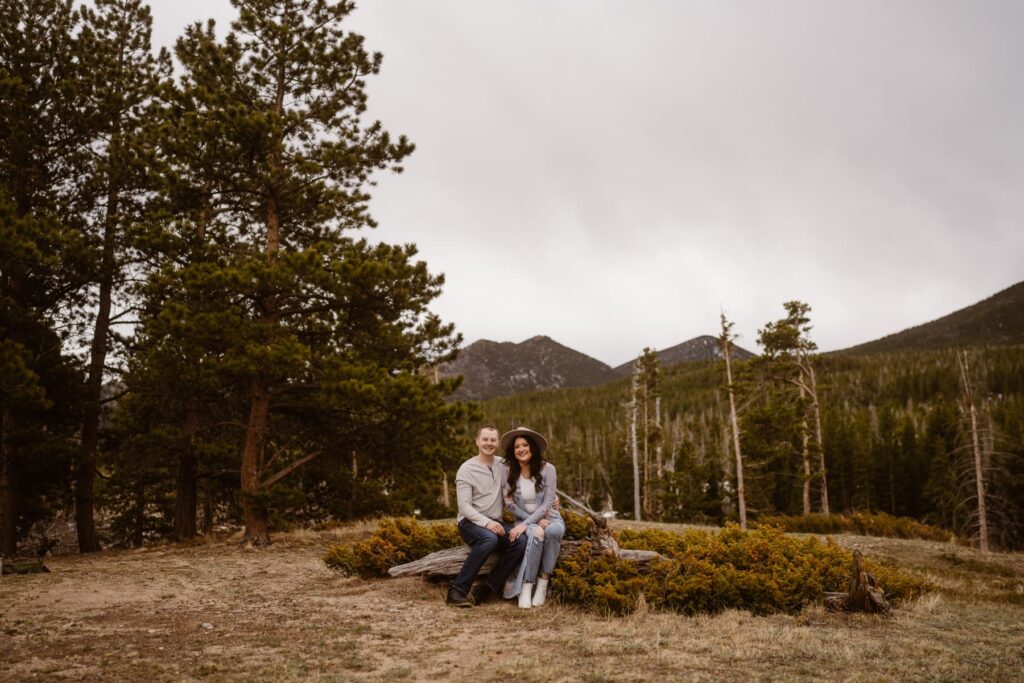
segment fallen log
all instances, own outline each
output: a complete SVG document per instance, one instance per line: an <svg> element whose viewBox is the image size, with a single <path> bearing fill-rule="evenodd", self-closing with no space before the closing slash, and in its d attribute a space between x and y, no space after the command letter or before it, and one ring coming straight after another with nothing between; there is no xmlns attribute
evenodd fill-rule
<svg viewBox="0 0 1024 683"><path fill-rule="evenodd" d="M470 552L470 547L466 545L435 552L417 560L390 568L388 572L391 577L422 575L429 579L438 579L453 578L458 574ZM645 568L653 561L664 558L658 552L639 550L618 550L616 554L620 559L637 563L641 568ZM579 550L582 545L589 543L593 544L589 541L564 541L561 547L558 558L560 562L569 557ZM498 554L494 553L485 562L479 575L484 576L490 573L497 562Z"/></svg>
<svg viewBox="0 0 1024 683"><path fill-rule="evenodd" d="M854 550L852 573L848 592L826 592L824 601L827 609L837 612L862 612L887 614L892 610L885 597L884 592L878 584L876 577L864 568L863 554L858 550Z"/></svg>
<svg viewBox="0 0 1024 683"><path fill-rule="evenodd" d="M561 497L592 518L595 525L591 537L584 541L575 540L563 541L558 558L560 562L578 551L582 545L589 544L594 552L601 554L612 554L623 560L637 563L642 571L653 561L666 558L654 551L621 549L607 525L607 521L587 506L561 491L557 491ZM391 577L422 575L429 579L443 579L456 577L470 551L469 546L464 546L438 551L417 560L390 568L388 572ZM487 575L497 562L497 552L486 560L480 572L480 576Z"/></svg>

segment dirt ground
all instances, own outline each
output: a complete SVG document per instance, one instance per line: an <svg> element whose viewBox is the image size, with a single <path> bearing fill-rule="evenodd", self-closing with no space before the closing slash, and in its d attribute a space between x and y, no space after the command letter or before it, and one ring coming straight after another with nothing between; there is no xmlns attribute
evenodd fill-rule
<svg viewBox="0 0 1024 683"><path fill-rule="evenodd" d="M989 555L946 544L839 536L836 540L930 577L942 588L886 618L829 614L816 606L801 614L757 617L737 611L697 618L644 611L626 618L605 617L554 604L527 611L505 602L462 611L443 605L444 587L415 579L369 581L342 578L325 568L320 559L328 544L367 532L368 526L359 525L328 533L304 532L279 536L269 550L245 550L234 540L49 559L52 573L0 578L0 681L63 680L106 681L374 681L391 680L642 681L655 679L689 681L831 680L1024 681L1024 555Z"/></svg>

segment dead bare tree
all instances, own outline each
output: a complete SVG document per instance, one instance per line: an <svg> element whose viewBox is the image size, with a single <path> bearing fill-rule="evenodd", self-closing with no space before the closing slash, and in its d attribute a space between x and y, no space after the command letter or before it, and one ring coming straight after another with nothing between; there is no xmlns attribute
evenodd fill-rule
<svg viewBox="0 0 1024 683"><path fill-rule="evenodd" d="M734 337L731 332L734 323L728 320L722 312L721 317L722 330L719 339L726 369L727 389L729 400L731 433L736 463L737 490L738 510L741 529L745 530L747 526L745 491L743 473L743 463L736 406L735 393L731 364L731 350Z"/></svg>
<svg viewBox="0 0 1024 683"><path fill-rule="evenodd" d="M802 492L803 514L807 515L811 513L811 507L810 488L812 476L811 472L809 446L809 431L807 418L805 414L801 422L801 451L804 471ZM799 384L799 391L801 406L806 402L806 391L803 384Z"/></svg>
<svg viewBox="0 0 1024 683"><path fill-rule="evenodd" d="M639 460L637 433L637 420L638 414L637 395L637 379L634 373L632 388L632 397L630 405L631 422L630 423L630 432L633 472L634 487L634 519L638 521L642 520L641 507L641 494Z"/></svg>
<svg viewBox="0 0 1024 683"><path fill-rule="evenodd" d="M971 380L968 354L966 350L962 350L957 355L960 372L963 392L963 400L970 419L971 440L973 453L975 481L977 496L977 516L979 528L979 546L982 552L989 552L988 518L986 510L985 487L983 471L974 388Z"/></svg>

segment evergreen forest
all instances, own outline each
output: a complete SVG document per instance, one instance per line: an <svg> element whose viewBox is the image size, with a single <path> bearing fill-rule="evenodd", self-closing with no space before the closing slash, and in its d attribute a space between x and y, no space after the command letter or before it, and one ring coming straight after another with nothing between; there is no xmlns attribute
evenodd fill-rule
<svg viewBox="0 0 1024 683"><path fill-rule="evenodd" d="M916 518L977 542L979 526L971 417L956 349L899 352L864 356L812 355L821 397L821 447L801 396L778 382L765 357L735 362L739 440L742 448L746 506L751 518L821 512L824 491L831 513L876 512ZM660 386L645 399L642 388L626 379L598 387L523 394L485 402L483 412L501 427L521 422L546 431L553 444L549 460L558 467L560 486L587 499L595 509L614 510L620 516L635 516L631 454L632 396L640 392L638 404L648 411L637 420L641 519L719 524L738 520L737 481L724 362L679 365L658 370ZM1024 346L976 348L968 352L988 523L993 547L1020 548L1024 541ZM811 471L804 470L804 450L810 451Z"/></svg>

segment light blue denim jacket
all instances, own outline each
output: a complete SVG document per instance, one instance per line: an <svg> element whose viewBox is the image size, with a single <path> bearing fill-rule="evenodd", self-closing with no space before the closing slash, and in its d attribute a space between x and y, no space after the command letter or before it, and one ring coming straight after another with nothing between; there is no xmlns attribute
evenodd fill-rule
<svg viewBox="0 0 1024 683"><path fill-rule="evenodd" d="M546 516L550 519L561 519L560 513L552 508L556 496L557 478L555 467L547 462L541 472L541 484L537 491L540 500L533 513L527 512L522 498L520 482L517 480L515 492L513 496L506 479L504 485L504 495L506 504L518 522L529 524L536 524Z"/></svg>

